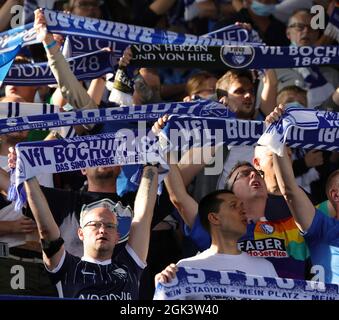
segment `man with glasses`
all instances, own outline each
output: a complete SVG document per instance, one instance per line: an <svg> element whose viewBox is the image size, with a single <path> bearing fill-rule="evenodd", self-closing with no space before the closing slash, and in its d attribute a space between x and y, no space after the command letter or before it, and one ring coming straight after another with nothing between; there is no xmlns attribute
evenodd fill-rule
<svg viewBox="0 0 339 320"><path fill-rule="evenodd" d="M139 283L142 271L145 267L148 250L152 217L156 199L158 175L158 170L156 166L148 164L144 168L134 207L134 217L132 221L128 241L124 249L122 249L116 257L112 259L113 250L119 239L118 228L118 215L121 210L118 205L107 199L102 200L83 208L80 218L80 226L78 230L78 236L83 243L84 255L80 258L72 255L65 250L59 230L45 198L35 177L25 182L25 187L29 204L31 208L38 227L43 251L43 260L53 282L57 287L60 297L103 300L133 300L138 299ZM13 152L8 159L11 167L15 167L15 155Z"/></svg>
<svg viewBox="0 0 339 320"><path fill-rule="evenodd" d="M339 84L339 72L333 68L328 66L310 67L305 66L304 68L277 69L276 71L278 80L278 89L279 91L286 86L291 85L295 85L309 89L307 93L308 107L315 107L320 105L328 99L331 101L331 96L335 89ZM307 9L299 9L290 18L287 25L286 34L292 46L317 46L321 35L319 29L312 28L312 22L313 16Z"/></svg>

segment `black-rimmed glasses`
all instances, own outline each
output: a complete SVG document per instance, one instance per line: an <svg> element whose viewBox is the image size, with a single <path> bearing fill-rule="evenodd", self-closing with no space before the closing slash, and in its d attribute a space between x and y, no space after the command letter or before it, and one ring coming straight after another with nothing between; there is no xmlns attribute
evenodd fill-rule
<svg viewBox="0 0 339 320"><path fill-rule="evenodd" d="M248 168L248 169L240 171L237 173L231 185L229 190L233 191L233 187L236 181L242 178L247 177L253 172L255 173L257 177L265 178L264 177L264 171L260 170L256 170L255 168Z"/></svg>

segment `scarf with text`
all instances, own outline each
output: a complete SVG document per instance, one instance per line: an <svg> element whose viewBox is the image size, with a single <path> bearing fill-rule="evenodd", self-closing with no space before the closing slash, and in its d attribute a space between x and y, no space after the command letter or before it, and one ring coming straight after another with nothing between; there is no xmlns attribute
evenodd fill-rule
<svg viewBox="0 0 339 320"><path fill-rule="evenodd" d="M72 71L78 80L83 80L83 81L95 79L113 71L119 57L115 57L111 52L104 50L99 50L99 51L68 59L69 64ZM3 83L20 86L38 86L42 85L55 84L56 82L55 78L47 62L46 63L24 64L13 64L6 77Z"/></svg>
<svg viewBox="0 0 339 320"><path fill-rule="evenodd" d="M280 300L339 300L339 290L338 285L332 284L326 284L319 282L280 278L264 277L252 275L247 275L241 272L235 273L224 271L215 271L183 267L179 267L175 278L169 283L165 284L159 283L154 294L154 300L182 300L196 298L200 299L205 296L212 298L227 299L231 298L238 299L249 299Z"/></svg>
<svg viewBox="0 0 339 320"><path fill-rule="evenodd" d="M209 118L213 117L226 118L233 118L235 115L225 106L217 102L206 100L196 100L198 101L186 102L165 103L142 105L80 110L67 112L53 113L49 113L61 108L55 106L46 104L14 103L0 103L0 134L35 129L42 129L66 126L83 125L110 121L121 122L129 122L146 120L153 122L165 114L186 115L193 117L203 117Z"/></svg>
<svg viewBox="0 0 339 320"><path fill-rule="evenodd" d="M107 47L111 48L114 53L121 56L126 46L126 44L113 39L106 39L83 36L71 35L73 36L67 36L63 49L64 55L68 57L81 55L85 53L91 52L94 50L99 50ZM244 29L239 26L231 25L207 34L200 36L201 37L216 39L220 39L225 44L241 44L248 43L255 46L260 44L261 40L254 30L249 31ZM194 44L197 42L192 40L190 35L185 34L186 40L182 44ZM167 37L167 41L162 43L170 43Z"/></svg>
<svg viewBox="0 0 339 320"><path fill-rule="evenodd" d="M134 114L132 118L126 118L126 114L115 115L111 121L126 121L124 128L106 135L80 137L58 141L49 141L17 144L16 148L18 159L15 175L16 192L9 192L11 195L10 200L18 200L17 206L24 204L24 199L16 196L21 194L23 181L35 176L37 171L48 173L78 170L84 166L88 167L92 166L138 164L143 164L146 158L145 153L149 152L149 157L164 159L164 154L170 150L187 150L192 147L201 147L225 144L230 145L254 145L264 132L264 123L257 121L249 121L233 119L205 118L181 116L172 116L160 136L160 150L155 141L152 132L145 124L148 114L143 114ZM311 121L300 121L294 123L287 133L286 139L293 147L316 148L330 150L339 150L337 135L339 128L334 121L327 121L328 125L319 130L318 126L307 126ZM88 123L86 118L99 119L100 110L87 110L82 113L70 113L59 122L52 120L51 125L66 125ZM318 119L325 119L328 112L310 111ZM139 118L137 130L130 126L130 121ZM303 110L293 110L293 117L298 118L297 112L303 116ZM28 125L19 123L16 129ZM81 119L77 118L77 115L86 115ZM306 113L308 120L312 118L310 114ZM62 113L57 116L62 116L69 113ZM94 145L92 141L96 141Z"/></svg>
<svg viewBox="0 0 339 320"><path fill-rule="evenodd" d="M289 68L318 65L339 64L339 46L316 46L318 47L304 46L300 47L292 46L281 47L277 46L252 46L248 45L236 46L231 45L218 46L196 45L180 45L172 44L166 45L156 44L135 44L131 46L133 54L131 65L150 67L164 67L168 66L172 67L201 68L215 70L222 70L231 68L242 69L283 68Z"/></svg>
<svg viewBox="0 0 339 320"><path fill-rule="evenodd" d="M288 144L293 148L300 147L307 149L317 148L318 149L325 149L331 151L335 151L339 150L339 112L320 111L312 110L304 108L294 107L292 103L287 105L287 107L281 118L266 129L264 133L258 141L258 144L269 147L272 151L280 156L283 155L284 144L292 137L292 141ZM312 139L308 139L303 143L294 139L294 136L299 134L296 132L292 132L295 128L299 128L306 136L308 132L314 132L315 134Z"/></svg>

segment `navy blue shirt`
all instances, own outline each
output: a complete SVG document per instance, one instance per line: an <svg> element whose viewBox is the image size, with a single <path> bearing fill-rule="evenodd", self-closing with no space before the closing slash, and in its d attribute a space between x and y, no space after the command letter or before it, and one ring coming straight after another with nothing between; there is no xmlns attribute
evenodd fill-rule
<svg viewBox="0 0 339 320"><path fill-rule="evenodd" d="M80 258L72 255L66 251L65 259L60 269L55 273L49 273L52 283L57 286L59 297L70 298L75 298L93 300L134 300L138 299L139 283L140 277L143 270L131 256L125 247L110 263L105 265L84 261Z"/></svg>

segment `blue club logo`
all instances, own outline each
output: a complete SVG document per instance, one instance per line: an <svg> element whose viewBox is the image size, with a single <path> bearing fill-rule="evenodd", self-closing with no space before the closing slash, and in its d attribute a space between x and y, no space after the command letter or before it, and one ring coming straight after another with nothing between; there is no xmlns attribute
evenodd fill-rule
<svg viewBox="0 0 339 320"><path fill-rule="evenodd" d="M274 227L270 225L266 224L261 224L263 225L260 225L261 230L266 234L272 234L274 231Z"/></svg>
<svg viewBox="0 0 339 320"><path fill-rule="evenodd" d="M221 49L220 53L221 59L223 63L232 68L244 68L251 64L255 56L255 51L253 47L251 46L223 46Z"/></svg>

